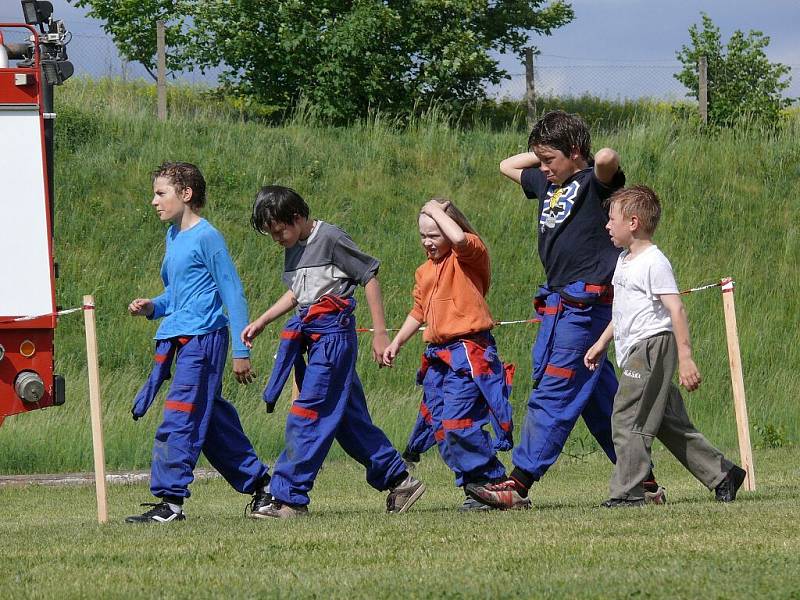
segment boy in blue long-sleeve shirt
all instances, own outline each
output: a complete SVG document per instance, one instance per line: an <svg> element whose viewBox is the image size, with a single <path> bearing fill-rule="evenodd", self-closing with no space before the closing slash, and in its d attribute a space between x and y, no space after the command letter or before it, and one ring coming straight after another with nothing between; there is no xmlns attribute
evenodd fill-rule
<svg viewBox="0 0 800 600"><path fill-rule="evenodd" d="M133 418L141 417L152 402L161 383L170 376L170 364L175 359L175 374L164 405L164 418L156 433L151 468L151 493L162 501L141 515L127 517L126 522L168 522L184 519L182 503L190 494L188 487L193 480L193 471L201 450L212 464L237 491L253 495L252 506L254 510L270 503L268 468L258 458L241 425L236 409L222 397L221 390L229 340L229 318L233 336L233 370L238 383L248 384L253 380L248 350L240 339L240 333L248 323L248 310L241 283L222 235L199 214L205 202L205 180L196 165L176 162L162 164L153 175L154 196L152 203L161 221L171 223L166 236L166 250L161 270L165 291L154 299L138 298L129 304L130 315L162 320L155 336L157 343L153 372L134 403Z"/></svg>

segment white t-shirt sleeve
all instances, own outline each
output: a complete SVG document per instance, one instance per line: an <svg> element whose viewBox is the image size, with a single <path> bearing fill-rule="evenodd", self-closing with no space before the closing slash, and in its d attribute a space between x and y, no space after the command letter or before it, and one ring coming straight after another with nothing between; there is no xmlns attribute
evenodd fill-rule
<svg viewBox="0 0 800 600"><path fill-rule="evenodd" d="M652 298L665 294L675 294L679 293L678 288L671 265L668 260L664 255L659 253L658 259L653 261L650 267L648 275L649 290Z"/></svg>

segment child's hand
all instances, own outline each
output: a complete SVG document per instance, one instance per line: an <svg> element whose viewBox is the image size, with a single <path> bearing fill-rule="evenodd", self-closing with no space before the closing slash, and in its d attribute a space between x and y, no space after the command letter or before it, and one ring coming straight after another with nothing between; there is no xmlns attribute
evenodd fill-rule
<svg viewBox="0 0 800 600"><path fill-rule="evenodd" d="M384 365L383 355L389 344L389 339L388 334L385 330L381 332L376 331L373 336L372 346L373 360L380 366Z"/></svg>
<svg viewBox="0 0 800 600"><path fill-rule="evenodd" d="M251 363L249 358L233 358L233 370L236 380L241 384L247 384L252 383L255 379L256 375L251 368Z"/></svg>
<svg viewBox="0 0 800 600"><path fill-rule="evenodd" d="M584 357L584 365L591 371L595 371L597 367L601 364L605 356L606 348L603 344L597 342L589 348Z"/></svg>
<svg viewBox="0 0 800 600"><path fill-rule="evenodd" d="M128 309L131 316L143 316L148 317L152 315L154 311L154 306L152 300L148 298L136 298L129 304Z"/></svg>
<svg viewBox="0 0 800 600"><path fill-rule="evenodd" d="M690 358L679 361L679 382L687 391L692 392L698 388L702 380L700 373L693 359Z"/></svg>
<svg viewBox="0 0 800 600"><path fill-rule="evenodd" d="M253 339L261 333L266 326L266 323L260 318L247 325L242 331L241 336L241 340L248 349L252 348L253 344Z"/></svg>
<svg viewBox="0 0 800 600"><path fill-rule="evenodd" d="M422 213L432 217L432 213L439 211L440 212L445 211L450 204L450 202L440 203L434 200L430 200L425 204L421 210Z"/></svg>
<svg viewBox="0 0 800 600"><path fill-rule="evenodd" d="M388 367L392 367L395 359L400 349L399 345L395 342L392 342L385 350L382 355L383 365Z"/></svg>

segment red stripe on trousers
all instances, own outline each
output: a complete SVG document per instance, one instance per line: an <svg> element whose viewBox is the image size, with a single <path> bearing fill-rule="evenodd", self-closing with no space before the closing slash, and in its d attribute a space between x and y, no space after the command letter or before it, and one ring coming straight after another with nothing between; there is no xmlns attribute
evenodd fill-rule
<svg viewBox="0 0 800 600"><path fill-rule="evenodd" d="M445 430L466 429L473 425L473 419L448 419L442 421L442 425Z"/></svg>
<svg viewBox="0 0 800 600"><path fill-rule="evenodd" d="M473 370L472 376L475 377L489 375L493 374L490 363L486 360L485 353L486 349L475 343L467 339L464 343L466 348L468 357Z"/></svg>
<svg viewBox="0 0 800 600"><path fill-rule="evenodd" d="M548 364L545 370L545 374L548 375L559 378L570 379L574 376L575 372L573 369L559 367L551 364Z"/></svg>
<svg viewBox="0 0 800 600"><path fill-rule="evenodd" d="M426 423L430 424L432 421L432 416L428 407L424 403L420 403L420 412L424 419Z"/></svg>
<svg viewBox="0 0 800 600"><path fill-rule="evenodd" d="M289 411L289 412L297 416L311 420L316 420L319 416L317 411L312 410L301 407L293 403Z"/></svg>
<svg viewBox="0 0 800 600"><path fill-rule="evenodd" d="M505 381L506 385L511 386L512 384L516 369L515 364L511 363L505 363L503 364L505 376Z"/></svg>
<svg viewBox="0 0 800 600"><path fill-rule="evenodd" d="M441 429L434 431L434 436L436 441L439 442L443 441L445 437L445 432Z"/></svg>
<svg viewBox="0 0 800 600"><path fill-rule="evenodd" d="M193 403L170 400L166 400L164 406L165 410L172 410L181 412L185 412L189 413L193 411L194 407Z"/></svg>

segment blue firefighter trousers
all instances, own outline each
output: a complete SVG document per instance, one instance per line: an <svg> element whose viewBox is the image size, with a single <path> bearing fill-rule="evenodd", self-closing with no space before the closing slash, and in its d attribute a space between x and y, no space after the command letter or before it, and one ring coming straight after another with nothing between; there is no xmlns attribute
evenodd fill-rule
<svg viewBox="0 0 800 600"><path fill-rule="evenodd" d="M267 475L268 469L258 458L252 445L243 430L235 407L224 399L221 394L228 347L228 328L222 328L213 332L195 336L177 350L174 377L166 397L163 420L156 433L151 466L151 493L158 498L168 496L189 497L189 485L193 480L193 472L201 451L213 466L233 488L242 493L252 493L259 482Z"/></svg>
<svg viewBox="0 0 800 600"><path fill-rule="evenodd" d="M377 490L388 490L406 471L405 463L381 429L374 425L369 414L362 385L356 372L357 340L354 328L322 335L308 347L308 361L299 396L290 407L285 430L285 448L274 466L270 491L275 499L284 503L299 505L309 505L309 494L319 470L335 438L347 453L365 467L367 482Z"/></svg>
<svg viewBox="0 0 800 600"><path fill-rule="evenodd" d="M432 361L423 380L424 392L424 403L429 410L432 422L431 429L441 439L438 448L443 460L455 474L455 484L460 487L469 483L482 483L504 478L506 474L505 468L496 455L491 436L483 427L489 423L489 408L478 386L468 372L455 371L443 361Z"/></svg>
<svg viewBox="0 0 800 600"><path fill-rule="evenodd" d="M612 462L616 461L611 430L613 400L618 385L613 367L607 358L593 373L584 366L583 359L588 348L599 338L611 319L611 306L606 304L575 306L560 302L557 294L551 294L547 300L548 306L558 308L559 312L556 317L544 316L533 350L533 372L542 374L529 398L528 408L519 443L514 450L512 459L516 468L523 471L531 482L539 480L559 456L579 416L583 417L588 429Z"/></svg>

